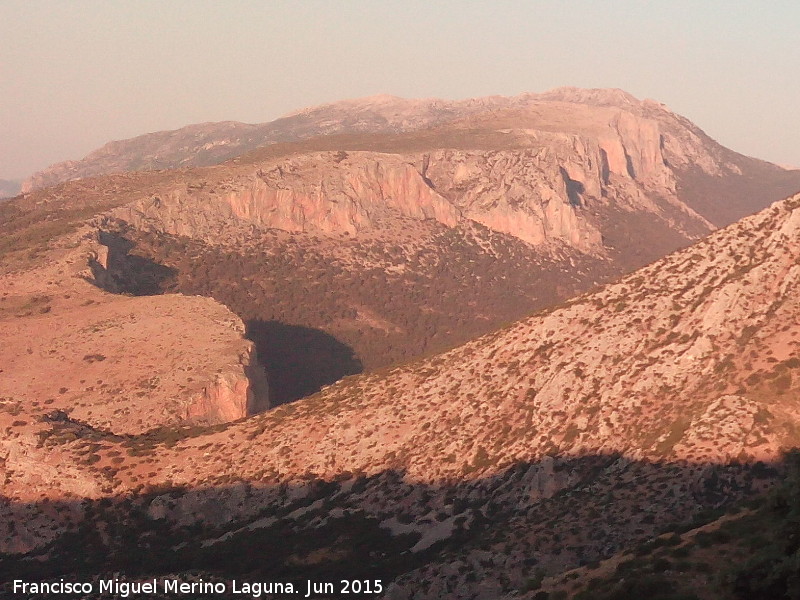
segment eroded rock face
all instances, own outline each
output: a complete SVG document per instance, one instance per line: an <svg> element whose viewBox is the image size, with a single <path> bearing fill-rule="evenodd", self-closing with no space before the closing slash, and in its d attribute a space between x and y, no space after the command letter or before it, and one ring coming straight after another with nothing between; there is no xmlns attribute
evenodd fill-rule
<svg viewBox="0 0 800 600"><path fill-rule="evenodd" d="M564 89L541 95L529 95L468 104L450 114L448 125L440 131L444 139L452 139L454 147L394 154L365 150L306 153L254 163L250 172L240 169L227 178L209 178L207 186L165 189L114 215L141 227L142 223L165 232L212 240L219 236L221 225L242 224L281 230L356 235L377 226L382 218L392 214L419 219L434 219L450 227L469 219L537 246L560 242L587 253L602 254L602 221L620 217L602 216L611 209L639 213L690 240L714 230L715 226L680 199L678 192L679 169L696 168L713 177L741 172L729 159L732 154L705 136L698 128L653 101L641 101L618 91ZM437 145L410 135L395 142L399 146ZM397 102L367 103L375 112ZM426 105L414 106L424 114Z"/></svg>
<svg viewBox="0 0 800 600"><path fill-rule="evenodd" d="M108 247L97 242L92 233L64 256L31 272L3 277L4 300L0 320L3 370L0 374L0 396L39 416L62 410L72 419L91 427L118 434L132 434L186 422L217 423L238 419L269 407L264 372L259 368L252 342L244 339L244 324L225 307L211 299L173 294L135 297L105 293L86 281L102 270L85 268L87 257L99 266L109 265Z"/></svg>
<svg viewBox="0 0 800 600"><path fill-rule="evenodd" d="M599 251L602 237L596 226L581 209L590 198L596 201L600 195L599 170L591 157L575 155L567 149L560 157L556 155L559 149L545 145L534 150L482 152L443 150L426 155L419 161L427 178L469 218L494 230L510 234L534 245L540 245L554 241L560 241L584 251ZM570 160L567 170L559 159L568 155Z"/></svg>
<svg viewBox="0 0 800 600"><path fill-rule="evenodd" d="M242 190L228 193L224 198L235 217L250 221L264 227L281 229L287 231L316 231L353 234L374 226L376 221L392 213L421 220L433 219L452 227L459 221L459 210L430 188L412 165L395 155L367 155L360 153L327 153L298 156L260 170L250 186Z"/></svg>
<svg viewBox="0 0 800 600"><path fill-rule="evenodd" d="M534 244L558 241L586 250L599 247L600 235L595 226L579 214L580 200L569 196L576 194L556 163L545 156L537 163L525 159L536 157L536 153L499 152L492 154L441 151L432 155L398 155L360 152L302 155L262 166L254 177L241 178L227 184L228 190L214 194L178 191L124 207L113 212L113 216L138 226L212 241L221 224L240 223L292 231L356 234L380 226L382 219L395 215L423 220L432 219L452 228L467 218Z"/></svg>
<svg viewBox="0 0 800 600"><path fill-rule="evenodd" d="M229 365L228 370L218 374L197 394L186 408L184 415L186 422L208 423L215 424L230 422L260 413L270 408L267 379L262 367L259 365L254 347L250 343L239 357L239 363Z"/></svg>
<svg viewBox="0 0 800 600"><path fill-rule="evenodd" d="M80 522L98 533L96 548L123 557L145 550L150 540L185 534L188 548L235 552L251 532L303 549L275 567L331 560L330 538L346 549L347 517L369 518L377 535L417 534L397 563L433 550L422 566L393 580L387 598L500 595L525 586L533 557L540 568L557 571L636 545L677 519L739 501L755 490L748 464L778 459L782 447L796 445L800 295L800 197L795 197L596 291L436 356L341 381L312 396L224 428L192 429L191 436L167 427L168 444L155 435L95 437L100 428L136 433L152 426L233 421L266 405L250 344L241 339L241 323L213 301L167 295L158 299L111 296L86 285L79 274L123 291L125 240L48 258L47 267L0 280L7 297L0 305L0 339L15 341L0 351L0 429L8 434L0 444L0 473L7 502L0 499L0 521L20 524L0 537L0 552L41 548ZM731 171L694 129L681 132L659 117L663 109L620 94L577 94L585 103L569 109L561 130L528 121L493 131L514 141L489 148L414 149L400 154L342 151L292 155L236 168L188 172L130 193L114 214L136 225L216 241L229 231L262 228L366 236L390 215L412 231L415 219L436 221L437 228L476 220L540 246L567 244L584 252L603 252L604 217L639 214L691 235L713 227L678 198L672 164L695 162L707 174ZM113 549L108 516L124 523L132 545ZM68 538L46 549L54 563L75 551ZM97 508L124 498L108 512L82 510L100 497ZM116 195L112 186L93 191L99 197ZM95 269L81 274L88 252ZM475 237L490 251L492 238ZM63 500L55 509L41 498ZM368 549L363 560L382 560ZM437 541L447 548L435 559Z"/></svg>
<svg viewBox="0 0 800 600"><path fill-rule="evenodd" d="M421 220L432 219L449 227L472 220L499 232L510 234L532 245L565 244L583 252L602 255L602 232L596 215L611 207L650 214L654 220L690 239L699 233L711 231L714 227L677 199L670 176L654 168L651 174L638 158L635 166L649 177L642 181L617 164L609 165L600 140L568 134L528 131L523 134L530 149L486 151L440 150L428 153L400 155L370 152L331 152L300 155L260 164L255 173L232 177L204 187L168 189L113 211L110 215L138 227L217 243L223 230L253 226L287 231L357 235L379 227L384 220L394 215ZM627 152L619 142L620 153ZM669 184L659 188L663 179Z"/></svg>

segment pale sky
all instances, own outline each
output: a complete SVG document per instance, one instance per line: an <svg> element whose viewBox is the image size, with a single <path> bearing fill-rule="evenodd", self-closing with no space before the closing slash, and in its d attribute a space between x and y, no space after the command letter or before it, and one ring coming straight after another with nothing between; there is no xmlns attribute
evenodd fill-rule
<svg viewBox="0 0 800 600"><path fill-rule="evenodd" d="M750 2L694 0L634 1L381 1L166 1L0 0L0 178L22 178L52 163L80 157L109 141L205 121L233 120L262 123L299 108L342 99L385 93L406 97L461 98L543 91L563 85L622 88L640 98L652 97L692 120L718 141L739 152L783 164L800 165L800 2L757 0Z"/></svg>

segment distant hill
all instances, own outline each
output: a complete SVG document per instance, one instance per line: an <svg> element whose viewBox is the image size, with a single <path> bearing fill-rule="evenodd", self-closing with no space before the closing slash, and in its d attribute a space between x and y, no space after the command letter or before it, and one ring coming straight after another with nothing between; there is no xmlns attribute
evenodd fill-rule
<svg viewBox="0 0 800 600"><path fill-rule="evenodd" d="M649 156L673 154L674 162L667 165L688 204L719 227L800 189L800 171L784 169L766 162L748 158L719 146L695 125L652 100L641 101L619 89L559 88L540 94L528 93L513 97L494 96L456 101L433 99L407 99L384 95L341 101L301 110L268 123L253 125L229 121L191 125L177 130L147 134L126 140L111 142L80 160L58 163L30 177L21 186L25 192L70 180L120 172L214 165L265 145L342 134L398 134L418 131L427 139L429 148L447 147L448 142L434 140L439 133L427 131L450 123L449 129L515 130L524 129L568 133L584 132L610 125L630 141L640 133L659 147L649 147ZM620 148L603 147L617 166L628 168L626 156ZM359 137L353 140L352 149L367 149Z"/></svg>
<svg viewBox="0 0 800 600"><path fill-rule="evenodd" d="M14 180L6 180L0 179L0 200L13 197L20 193L21 187L21 182Z"/></svg>

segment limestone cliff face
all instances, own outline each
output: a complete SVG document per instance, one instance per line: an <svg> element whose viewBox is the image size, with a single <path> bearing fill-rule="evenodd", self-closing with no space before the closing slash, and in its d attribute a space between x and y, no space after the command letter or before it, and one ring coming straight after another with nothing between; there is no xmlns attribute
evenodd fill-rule
<svg viewBox="0 0 800 600"><path fill-rule="evenodd" d="M216 365L217 371L199 391L191 395L188 401L184 400L173 419L177 418L180 422L204 424L218 424L236 420L262 412L270 407L267 377L259 362L254 344L243 338L244 330L242 323L218 303L211 301L211 306L202 307L222 313L222 319L218 313L211 316L216 321L215 325L226 326L226 337L234 336L233 343L239 350L237 359L230 362ZM117 293L128 291L118 283L136 276L126 272L130 267L127 254L129 247L119 238L101 233L91 246L89 260L94 280L101 288ZM223 360L236 350L232 347L230 353L221 352L219 358ZM203 301L208 299L193 298L192 302Z"/></svg>
<svg viewBox="0 0 800 600"><path fill-rule="evenodd" d="M234 156L259 144L336 133L375 133L333 140L322 138L289 147L278 144L184 177L173 173L112 215L135 225L215 242L234 231L244 237L253 226L287 231L356 235L379 226L384 218L398 215L418 219L433 219L449 227L469 219L537 246L564 244L593 255L604 253L605 226L612 224L614 242L636 236L669 238L670 249L697 238L765 204L746 197L724 204L703 189L689 190L715 178L748 182L755 162L721 147L690 122L652 100L641 101L620 90L560 89L549 92L451 102L380 97L342 102L306 110L262 126L207 124L111 144L76 165L62 164L73 176L168 166L210 164L230 150ZM170 157L166 164L152 162L161 155ZM193 142L187 146L181 141L191 134ZM775 175L768 169L755 178ZM625 213L637 213L626 223Z"/></svg>
<svg viewBox="0 0 800 600"><path fill-rule="evenodd" d="M322 153L296 156L262 165L252 175L224 182L210 189L174 189L113 211L110 215L137 226L217 242L222 229L252 225L294 232L346 233L352 235L380 226L383 219L397 215L421 220L432 219L451 228L467 218L535 245L562 242L588 252L600 247L600 233L581 211L584 185L596 197L600 197L601 177L597 153L583 164L570 155L565 169L551 148L542 147L535 150L486 152L438 151L432 154L395 155L370 152Z"/></svg>
<svg viewBox="0 0 800 600"><path fill-rule="evenodd" d="M662 151L660 126L655 120L637 117L628 112L611 110L606 121L577 132L555 132L536 129L506 130L524 148L490 151L440 150L427 154L418 161L420 170L444 196L451 200L466 216L492 229L513 235L535 245L558 240L585 252L598 252L603 244L598 222L590 216L612 207L625 210L648 213L652 220L660 220L689 237L715 229L708 221L680 201L676 192L676 177Z"/></svg>
<svg viewBox="0 0 800 600"><path fill-rule="evenodd" d="M278 229L291 232L358 233L378 226L384 217L396 215L418 219L434 219L450 228L466 218L534 245L564 244L590 254L602 253L601 213L609 209L643 213L690 240L716 228L678 198L676 166L695 166L715 175L732 169L699 130L656 103L615 96L604 101L599 93L584 98L523 96L500 104L500 108L451 125L462 141L454 148L398 154L370 151L311 152L255 163L249 170L217 171L205 184L166 189L118 211L113 215L138 226L214 241L231 225ZM466 142L474 129L492 133L492 143L475 141L475 150Z"/></svg>
<svg viewBox="0 0 800 600"><path fill-rule="evenodd" d="M184 419L188 422L211 424L225 423L263 412L270 407L268 396L268 386L265 372L258 362L254 346L250 343L240 356L238 363L230 365L228 369L215 375L212 381L204 386L185 408Z"/></svg>
<svg viewBox="0 0 800 600"><path fill-rule="evenodd" d="M461 217L459 210L429 186L410 162L397 155L366 153L317 153L309 155L302 155L263 165L253 174L224 182L216 190L200 189L175 189L114 211L111 215L139 226L152 227L168 233L212 240L223 225L251 225L294 232L302 231L355 234L375 226L382 218L398 215L420 219L434 219L448 226L454 226Z"/></svg>
<svg viewBox="0 0 800 600"><path fill-rule="evenodd" d="M640 100L620 89L587 89L571 87L562 87L534 96L537 103L550 103L555 110L558 106L587 107L592 116L587 124L594 126L600 123L610 125L617 133L633 163L637 176L643 179L653 166L658 166L659 154L670 169L698 168L710 175L738 174L741 170L734 159L737 155L714 141L692 122L670 110L666 105L651 99ZM626 165L616 155L617 171L621 173ZM603 110L611 112L611 118L597 119ZM613 139L607 139L608 144L619 148Z"/></svg>
<svg viewBox="0 0 800 600"><path fill-rule="evenodd" d="M600 196L600 175L597 161L585 155L573 154L570 149L544 145L535 149L519 151L497 151L493 152L441 150L422 157L420 167L435 187L459 207L465 216L494 230L513 235L531 244L538 245L557 240L584 251L598 248L601 243L600 231L581 213L581 207L590 194L595 198ZM580 145L579 139L563 140ZM559 160L569 155L568 161Z"/></svg>
<svg viewBox="0 0 800 600"><path fill-rule="evenodd" d="M640 118L627 111L620 111L609 124L608 131L599 137L599 146L607 162L609 172L621 177L629 177L651 187L663 187L674 192L674 176L666 167L661 147L661 132L658 123L652 119Z"/></svg>
<svg viewBox="0 0 800 600"><path fill-rule="evenodd" d="M455 560L449 550L442 559L395 581L397 599L446 597L440 588L420 590L419 581L446 581L450 589L480 591L453 564L479 565L487 578L497 573L529 574L530 540L547 539L537 552L553 565L568 569L590 552L599 557L612 545L651 538L663 525L702 506L739 501L745 487L738 474L742 464L777 459L783 446L796 445L800 292L797 239L800 234L800 196L795 196L595 292L439 355L381 373L368 374L327 387L317 396L168 448L159 448L149 457L162 480L203 492L152 503L150 516L183 525L236 523L237 530L204 542L212 545L240 532L296 521L296 516L264 516L256 510L276 498L281 483L291 484L281 507L312 492L309 474L328 482L360 472L372 478L365 487L336 487L336 511L353 505L398 533L398 508L415 516L419 534L448 538L453 530L441 524L460 516L468 523L490 501L510 513L510 548L492 550L466 544ZM429 483L430 498L415 506L405 486ZM458 481L459 510L442 490L442 482ZM208 483L221 476L242 481L242 487L213 489ZM564 538L569 533L581 551L564 556ZM575 500L569 505L543 501L564 491ZM205 454L206 447L218 445L229 450Z"/></svg>
<svg viewBox="0 0 800 600"><path fill-rule="evenodd" d="M257 172L257 177L248 188L227 194L225 198L234 216L251 221L263 226L292 231L346 232L352 234L373 226L377 220L392 213L419 219L434 219L448 226L454 226L460 218L459 210L429 187L414 167L399 156L388 154L377 156L360 153L323 153L295 157Z"/></svg>
<svg viewBox="0 0 800 600"><path fill-rule="evenodd" d="M280 412L265 415L261 430L256 419L241 425L242 431L257 430L264 432L257 451L269 459L253 459L254 470L269 461L284 473L317 472L322 478L363 469L374 473L399 465L414 481L437 481L477 473L469 465L502 465L541 459L545 456L625 455L632 459L709 461L745 455L754 460L773 460L790 435L782 423L796 420L795 391L764 395L775 375L796 368L800 278L796 240L800 232L800 195L714 234L697 245L671 255L599 291L428 360L395 369L385 375L366 375L356 384L345 381L323 391L312 406L275 429L270 425L281 420ZM766 400L774 416L755 423L755 415ZM544 470L538 491L545 496L552 491ZM380 443L370 443L363 431L376 431ZM787 385L797 391L797 379L789 376ZM291 455L281 456L280 446L292 447ZM475 459L488 452L492 460Z"/></svg>

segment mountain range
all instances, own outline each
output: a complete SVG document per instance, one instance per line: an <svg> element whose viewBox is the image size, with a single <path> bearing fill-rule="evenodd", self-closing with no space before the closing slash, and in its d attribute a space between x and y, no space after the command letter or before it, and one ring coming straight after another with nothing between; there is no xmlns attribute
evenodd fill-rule
<svg viewBox="0 0 800 600"><path fill-rule="evenodd" d="M545 93L454 102L376 97L308 109L266 125L213 124L115 142L76 163L57 165L27 181L24 195L1 205L0 421L7 437L0 443L1 511L10 527L0 537L3 573L52 578L123 573L131 579L179 574L185 581L256 577L267 580L381 579L384 598L537 598L630 591L615 568L637 547L681 546L732 519L721 515L761 496L781 479L784 452L797 445L799 298L800 173L736 154L660 104L616 91L564 88ZM734 597L717 564L710 564L684 592L699 597ZM658 577L681 579L680 571L668 560Z"/></svg>

